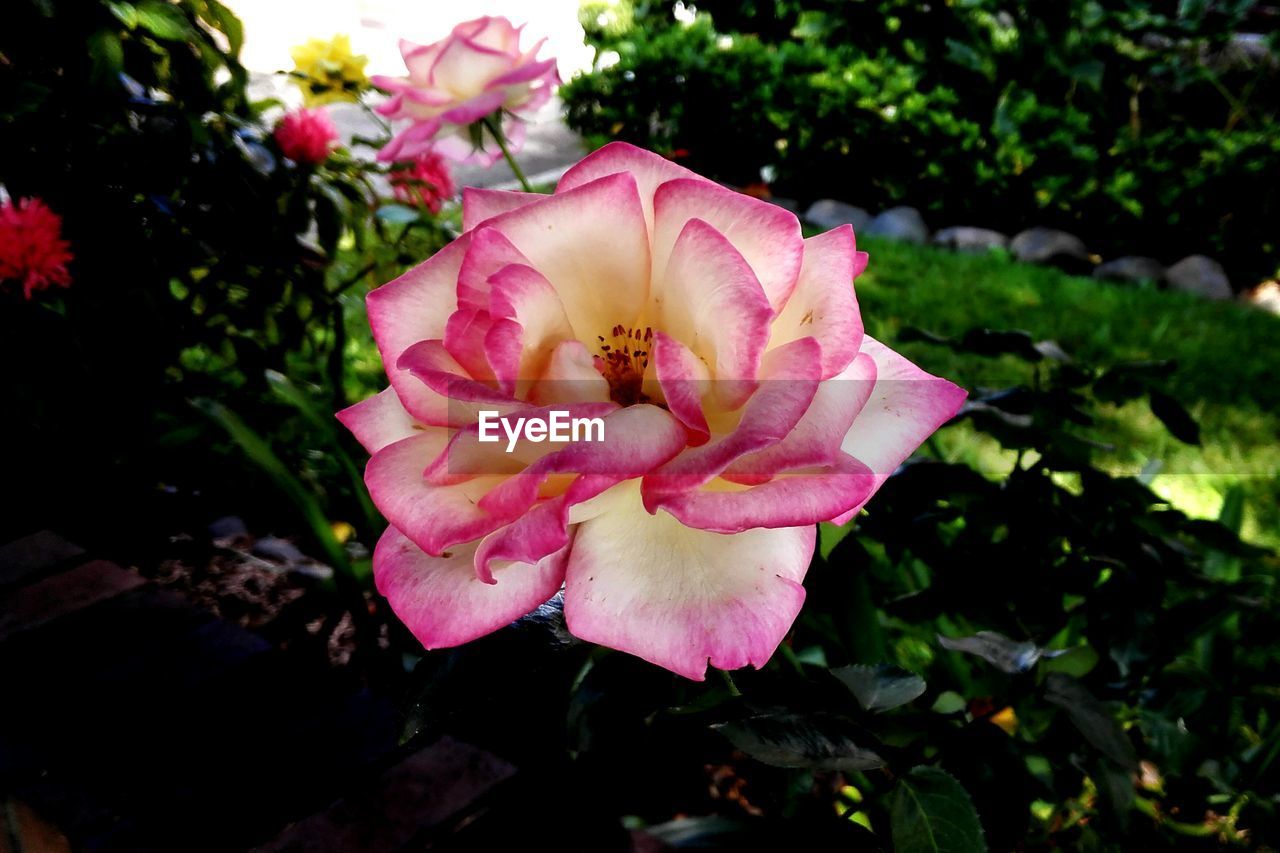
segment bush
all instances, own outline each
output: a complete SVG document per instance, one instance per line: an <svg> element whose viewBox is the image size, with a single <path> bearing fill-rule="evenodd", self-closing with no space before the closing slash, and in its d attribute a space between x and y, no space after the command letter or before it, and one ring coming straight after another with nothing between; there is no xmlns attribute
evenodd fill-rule
<svg viewBox="0 0 1280 853"><path fill-rule="evenodd" d="M756 182L767 166L779 194L805 198L839 196L874 208L903 200L925 209L939 225L964 221L1013 231L1033 222L1075 230L1102 253L1148 253L1170 260L1197 250L1222 257L1235 273L1255 277L1274 272L1280 200L1260 188L1280 183L1280 57L1274 33L1260 47L1266 55L1245 55L1230 40L1237 29L1266 25L1267 17L1251 1L1220 4L1080 0L1051 4L985 0L924 6L899 0L753 3L711 0L691 24L675 21L669 3L637 4L611 16L587 15L589 37L599 50L596 70L575 79L564 90L571 123L595 141L616 137L686 157L692 167L740 185Z"/></svg>
<svg viewBox="0 0 1280 853"><path fill-rule="evenodd" d="M408 731L427 743L445 732L495 750L538 775L518 795L531 820L570 794L587 817L557 828L573 849L608 849L597 834L617 815L682 849L867 849L971 851L1029 849L1219 849L1220 845L1275 846L1279 731L1269 679L1276 627L1274 555L1238 541L1239 500L1229 499L1220 522L1188 520L1135 479L1110 477L1093 464L1099 401L1146 400L1179 435L1189 439L1189 418L1157 388L1169 365L1144 361L1097 369L1023 334L976 329L952 339L918 332L904 337L978 358L1012 359L1023 381L975 396L960 417L1019 456L1011 475L993 482L964 465L918 458L890 478L855 527L822 526L821 550L804 581L808 599L793 632L762 671L738 670L729 681L694 684L635 658L570 640L555 600L516 625L460 649L428 652L418 667ZM511 821L491 820L505 839L527 829Z"/></svg>
<svg viewBox="0 0 1280 853"><path fill-rule="evenodd" d="M346 315L354 286L433 251L442 235L430 218L372 219L374 199L362 162L339 150L317 165L296 164L284 158L265 120L280 104L249 102L246 73L237 58L242 36L240 22L217 0L55 3L19 0L6 6L0 46L0 181L11 198L40 197L61 216L74 256L71 287L29 302L6 288L0 319L0 353L9 403L24 416L5 420L6 446L19 449L11 483L24 498L22 511L6 521L17 529L59 518L65 529L100 531L148 517L147 498L172 491L243 488L225 475L204 421L188 404L190 398L214 396L257 423L264 414L276 423L277 435L298 439L268 389L267 370L283 371L324 399L321 407L331 411L343 401ZM423 244L410 248L389 238L387 231L409 233ZM301 469L299 441L280 448ZM367 234L382 246L363 251ZM252 504L247 487L237 499Z"/></svg>

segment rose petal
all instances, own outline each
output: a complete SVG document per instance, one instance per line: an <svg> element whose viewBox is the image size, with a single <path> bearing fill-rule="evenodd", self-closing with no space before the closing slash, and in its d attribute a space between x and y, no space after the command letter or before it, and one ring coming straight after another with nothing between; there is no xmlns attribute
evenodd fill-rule
<svg viewBox="0 0 1280 853"><path fill-rule="evenodd" d="M720 533L738 533L753 528L795 527L829 520L865 503L878 484L869 468L845 454L836 464L780 474L769 481L747 487L720 479L695 489L666 496L648 506L669 512L687 526Z"/></svg>
<svg viewBox="0 0 1280 853"><path fill-rule="evenodd" d="M654 193L660 185L670 180L689 179L713 183L693 172L653 153L623 142L611 142L589 155L567 171L558 182L555 194L560 194L577 188L605 176L621 173L631 174L636 182L647 226L652 231L654 220Z"/></svg>
<svg viewBox="0 0 1280 853"><path fill-rule="evenodd" d="M655 372L668 408L691 431L690 444L699 445L707 441L710 431L701 402L709 389L710 373L705 363L680 342L660 332L655 337L653 348L653 361Z"/></svg>
<svg viewBox="0 0 1280 853"><path fill-rule="evenodd" d="M811 339L803 339L767 354L761 374L761 382L744 409L738 425L733 431L699 447L691 447L667 464L644 477L643 492L647 506L652 510L672 495L696 488L711 481L740 457L776 444L784 439L798 423L812 402L818 386L817 374L819 346Z"/></svg>
<svg viewBox="0 0 1280 853"><path fill-rule="evenodd" d="M401 356L408 348L422 340L443 338L446 321L456 308L456 285L461 264L470 242L470 235L463 235L426 261L389 283L370 292L367 298L367 312L375 341L391 382L406 409L420 422L426 424L448 424L448 404L411 375L396 368Z"/></svg>
<svg viewBox="0 0 1280 853"><path fill-rule="evenodd" d="M457 424L462 410L452 410L459 403L505 404L514 402L510 395L472 378L463 367L451 355L440 339L419 342L405 351L397 363L398 371L406 371L443 399L447 408L448 424Z"/></svg>
<svg viewBox="0 0 1280 853"><path fill-rule="evenodd" d="M877 366L869 354L859 355L842 373L820 383L812 401L795 427L778 443L738 458L722 474L726 479L749 485L767 481L779 472L814 466L832 465L845 455L840 447L855 419L870 397L875 384Z"/></svg>
<svg viewBox="0 0 1280 853"><path fill-rule="evenodd" d="M611 398L608 383L596 368L591 354L579 340L568 340L556 346L539 381L529 390L528 399L538 406L549 406L559 403L590 402L608 402Z"/></svg>
<svg viewBox="0 0 1280 853"><path fill-rule="evenodd" d="M382 391L337 413L336 417L356 438L367 451L372 454L392 443L415 434L416 423L402 404L394 389L389 387Z"/></svg>
<svg viewBox="0 0 1280 853"><path fill-rule="evenodd" d="M448 319L443 340L443 347L463 369L470 378L490 383L494 378L494 373L486 357L485 341L492 324L489 312L481 310L461 308Z"/></svg>
<svg viewBox="0 0 1280 853"><path fill-rule="evenodd" d="M432 141L441 127L441 123L437 118L415 123L399 133L377 153L377 160L381 162L396 162L416 160L432 148Z"/></svg>
<svg viewBox="0 0 1280 853"><path fill-rule="evenodd" d="M696 218L708 223L740 253L757 277L773 310L781 308L796 286L805 249L799 222L794 214L776 205L738 193L701 179L676 179L658 186L654 195L653 257L655 274L661 274L676 241L689 221Z"/></svg>
<svg viewBox="0 0 1280 853"><path fill-rule="evenodd" d="M464 231L471 231L489 219L519 208L545 197L540 194L470 187L466 187L463 191L462 211Z"/></svg>
<svg viewBox="0 0 1280 853"><path fill-rule="evenodd" d="M556 65L556 59L549 59L540 61L525 62L517 65L509 71L493 79L488 85L490 89L518 84L535 80L540 77L547 77L555 73Z"/></svg>
<svg viewBox="0 0 1280 853"><path fill-rule="evenodd" d="M439 115L440 120L458 125L469 125L496 111L502 106L505 99L505 93L501 91L489 91L477 95L457 104Z"/></svg>
<svg viewBox="0 0 1280 853"><path fill-rule="evenodd" d="M768 338L773 312L754 272L733 245L711 225L695 217L685 224L670 253L669 259L650 297L650 314L661 331L682 343L711 367L716 383L713 390L729 409L737 406L750 393Z"/></svg>
<svg viewBox="0 0 1280 853"><path fill-rule="evenodd" d="M490 276L490 315L492 324L484 343L485 352L502 389L523 397L532 383L543 374L555 348L559 343L572 338L573 332L557 292L543 276L531 267L520 264L511 264Z"/></svg>
<svg viewBox="0 0 1280 853"><path fill-rule="evenodd" d="M630 323L639 315L649 288L650 252L634 178L626 174L616 174L536 202L491 219L485 226L500 231L556 289L578 339L594 339L619 323Z"/></svg>
<svg viewBox="0 0 1280 853"><path fill-rule="evenodd" d="M968 393L947 380L930 375L899 354L867 335L863 340L862 351L875 360L878 376L871 396L853 423L842 444L843 450L868 466L876 477L876 489L934 432L957 412ZM860 505L836 519L834 523L844 523L860 510Z"/></svg>
<svg viewBox="0 0 1280 853"><path fill-rule="evenodd" d="M429 81L430 85L447 89L463 100L472 98L484 92L487 82L510 70L516 58L512 55L486 48L479 44L463 37L451 37L441 51L431 71Z"/></svg>
<svg viewBox="0 0 1280 853"><path fill-rule="evenodd" d="M812 526L771 530L755 529L729 536L688 528L666 513L646 514L635 488L623 486L608 509L576 527L566 575L565 614L569 630L579 638L630 653L689 678L703 680L708 663L724 670L765 664L789 630L805 598L802 582L813 552L817 529Z"/></svg>
<svg viewBox="0 0 1280 853"><path fill-rule="evenodd" d="M550 475L564 473L608 476L620 480L641 476L676 455L685 445L685 431L668 412L656 406L644 404L615 409L611 412L583 411L581 416L602 418L604 438L555 445L538 443L528 450L536 453L542 447L550 448L520 473L505 480L480 501L480 507L500 516L512 517L528 508L538 497L539 489ZM570 410L570 416L580 416L579 412ZM540 415L535 409L529 414Z"/></svg>
<svg viewBox="0 0 1280 853"><path fill-rule="evenodd" d="M841 373L858 353L863 335L863 326L853 284L856 268L856 250L853 227L846 225L803 241L804 257L797 287L774 324L770 346L778 346L803 337L814 337L822 347L822 375L824 379Z"/></svg>
<svg viewBox="0 0 1280 853"><path fill-rule="evenodd" d="M490 227L483 227L471 232L471 243L461 264L457 280L458 302L460 307L488 311L490 303L490 276L511 264L522 264L528 266L530 262L510 241L500 230Z"/></svg>
<svg viewBox="0 0 1280 853"><path fill-rule="evenodd" d="M460 546L446 556L430 557L394 527L389 527L376 547L373 559L375 585L404 623L426 649L456 646L487 635L533 610L554 596L561 586L567 559L567 550L546 557L535 564L493 562L495 584L479 580L473 566L477 543Z"/></svg>
<svg viewBox="0 0 1280 853"><path fill-rule="evenodd" d="M507 18L498 16L484 16L456 26L454 32L465 36L478 44L491 49L507 53L514 52L517 48L522 27L516 28Z"/></svg>
<svg viewBox="0 0 1280 853"><path fill-rule="evenodd" d="M595 516L601 509L593 511L586 508L596 498L619 483L618 478L604 475L584 475L576 478L563 494L535 506L508 525L484 538L476 554L475 571L482 580L490 577L498 561L535 562L565 548L570 540L570 524Z"/></svg>
<svg viewBox="0 0 1280 853"><path fill-rule="evenodd" d="M423 474L446 449L449 434L443 429L433 429L389 445L372 456L366 469L365 480L374 504L391 523L428 554L438 556L451 547L478 539L507 523L510 519L497 518L479 508L477 504L481 497L502 481L502 476L477 477L452 485L430 485Z"/></svg>

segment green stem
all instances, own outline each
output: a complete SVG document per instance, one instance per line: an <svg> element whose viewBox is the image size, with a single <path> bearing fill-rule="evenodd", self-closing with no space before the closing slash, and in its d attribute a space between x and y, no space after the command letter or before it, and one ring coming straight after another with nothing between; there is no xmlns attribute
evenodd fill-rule
<svg viewBox="0 0 1280 853"><path fill-rule="evenodd" d="M345 350L346 342L345 311L340 298L334 297L332 301L332 313L331 317L333 338L333 346L329 354L329 379L332 389L334 404L344 409L347 404L345 389Z"/></svg>
<svg viewBox="0 0 1280 853"><path fill-rule="evenodd" d="M740 697L743 695L729 672L725 670L718 670L727 688L732 696L736 697Z"/></svg>
<svg viewBox="0 0 1280 853"><path fill-rule="evenodd" d="M360 107L380 128L384 135L381 144L371 145L371 147L380 148L386 145L392 137L393 133L391 125L368 104L362 98L358 98L357 103Z"/></svg>
<svg viewBox="0 0 1280 853"><path fill-rule="evenodd" d="M534 190L510 151L502 130L499 117L500 113L493 113L481 120L493 136L510 168L526 192L532 193Z"/></svg>

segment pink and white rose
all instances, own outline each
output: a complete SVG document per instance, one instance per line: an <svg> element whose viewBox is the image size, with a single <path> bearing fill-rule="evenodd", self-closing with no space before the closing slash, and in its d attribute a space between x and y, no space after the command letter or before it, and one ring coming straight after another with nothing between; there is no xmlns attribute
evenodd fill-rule
<svg viewBox="0 0 1280 853"><path fill-rule="evenodd" d="M566 625L577 637L634 654L692 679L703 679L708 663L725 670L766 663L800 612L818 522L851 520L891 473L960 406L966 394L865 335L852 283L867 263L848 225L805 240L794 215L778 207L731 191L651 153L616 142L590 155L566 173L552 196L467 188L463 202L464 234L432 258L368 296L368 315L392 385L338 415L372 455L365 477L374 502L391 523L373 556L376 586L426 648L454 646L490 633L544 603L563 588ZM478 441L478 410L528 417L553 409L604 419L603 442L492 444Z"/></svg>
<svg viewBox="0 0 1280 853"><path fill-rule="evenodd" d="M415 160L432 146L454 160L492 165L502 154L490 138L486 147L475 148L469 126L500 112L503 132L513 153L523 145L525 127L518 115L532 113L549 99L560 80L554 59L538 60L537 55L546 39L540 40L527 50L520 49L521 29L505 18L487 16L456 25L448 37L426 46L402 40L400 48L408 73L401 77L374 76L371 81L392 96L376 109L393 120L411 122L380 150L378 159L385 162Z"/></svg>

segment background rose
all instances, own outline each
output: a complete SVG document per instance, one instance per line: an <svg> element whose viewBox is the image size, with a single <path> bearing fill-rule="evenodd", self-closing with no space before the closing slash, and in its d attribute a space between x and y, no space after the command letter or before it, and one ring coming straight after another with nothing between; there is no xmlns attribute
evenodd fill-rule
<svg viewBox="0 0 1280 853"><path fill-rule="evenodd" d="M427 648L459 644L491 632L546 601L564 584L566 624L575 635L645 658L693 679L703 679L708 662L723 669L764 664L787 632L804 601L803 578L813 555L816 521L850 519L909 453L957 410L965 394L864 335L851 282L867 263L847 226L804 241L796 217L780 208L733 192L640 149L613 143L566 172L553 196L468 189L464 196L464 234L430 260L369 295L369 317L393 387L339 415L373 456L365 473L371 496L391 524L375 551L375 578L392 607ZM477 440L475 412L483 407L533 417L558 409L605 419L604 443L521 444L513 454Z"/></svg>
<svg viewBox="0 0 1280 853"><path fill-rule="evenodd" d="M546 102L559 82L555 59L538 60L536 56L545 39L539 41L526 51L520 48L520 30L503 17L483 17L457 25L446 39L424 46L402 40L401 49L408 72L404 77L374 76L373 83L392 94L377 110L392 119L412 122L378 153L382 161L412 160L433 145L453 160L492 164L502 153L494 147L478 147L468 127L502 110L509 115L501 127L513 151L523 144L524 127L513 114L532 112Z"/></svg>
<svg viewBox="0 0 1280 853"><path fill-rule="evenodd" d="M389 175L389 181L395 198L402 203L427 209L438 214L444 202L453 197L456 191L455 184L447 163L442 155L435 151L427 151L411 164L393 170Z"/></svg>
<svg viewBox="0 0 1280 853"><path fill-rule="evenodd" d="M339 133L324 108L301 108L283 116L273 134L282 152L286 157L299 163L316 164L323 162L339 141Z"/></svg>
<svg viewBox="0 0 1280 853"><path fill-rule="evenodd" d="M290 53L296 66L291 76L302 92L305 105L312 107L334 102L358 100L360 94L368 87L369 81L364 70L368 60L366 56L353 54L348 35L335 35L331 40L312 39L291 49Z"/></svg>

